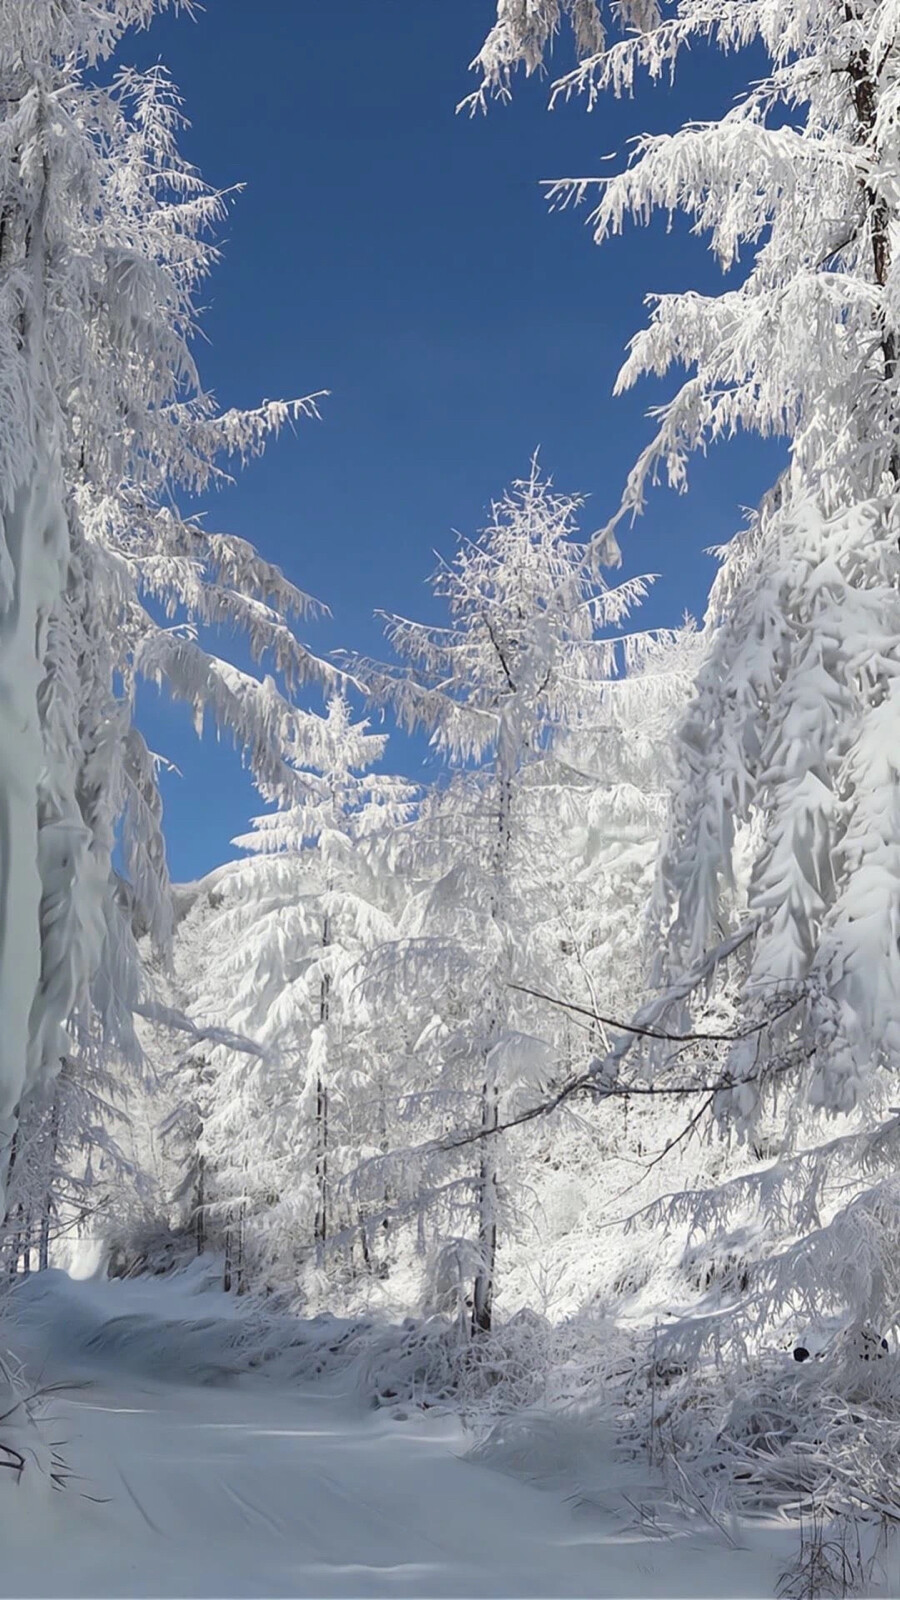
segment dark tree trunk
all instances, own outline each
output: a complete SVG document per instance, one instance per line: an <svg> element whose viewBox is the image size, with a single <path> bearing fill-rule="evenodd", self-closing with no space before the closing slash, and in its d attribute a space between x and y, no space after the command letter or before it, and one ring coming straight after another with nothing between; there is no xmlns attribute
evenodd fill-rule
<svg viewBox="0 0 900 1600"><path fill-rule="evenodd" d="M329 1135L328 1114L329 1110L327 1085L320 1069L316 1081L316 1178L317 1200L314 1228L314 1237L317 1265L323 1266L329 1225L328 1204L328 1161ZM324 1026L328 1022L330 1014L330 977L326 974L322 979L320 989L319 1025ZM330 944L329 924L326 917L323 930L322 947L327 948Z"/></svg>

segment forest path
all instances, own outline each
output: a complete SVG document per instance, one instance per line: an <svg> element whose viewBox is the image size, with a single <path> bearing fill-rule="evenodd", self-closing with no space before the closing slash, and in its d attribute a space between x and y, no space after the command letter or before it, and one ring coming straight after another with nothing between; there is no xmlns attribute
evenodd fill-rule
<svg viewBox="0 0 900 1600"><path fill-rule="evenodd" d="M597 1503L581 1511L559 1491L542 1490L462 1458L467 1443L457 1421L410 1412L403 1421L363 1407L345 1376L299 1387L256 1371L221 1383L195 1381L211 1375L221 1350L223 1296L185 1297L165 1283L73 1283L61 1273L48 1273L16 1292L2 1332L34 1370L58 1379L66 1368L86 1386L60 1394L53 1402L54 1437L83 1480L65 1495L3 1488L0 1593L4 1596L579 1596L771 1595L777 1570L769 1540L749 1552L702 1533L660 1540ZM211 1353L205 1371L197 1355L201 1341ZM611 1486L621 1470L609 1463Z"/></svg>

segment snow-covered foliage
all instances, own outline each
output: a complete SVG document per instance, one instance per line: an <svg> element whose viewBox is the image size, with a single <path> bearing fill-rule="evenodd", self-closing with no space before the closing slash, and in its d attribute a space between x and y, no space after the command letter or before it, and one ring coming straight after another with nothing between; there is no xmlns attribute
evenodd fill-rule
<svg viewBox="0 0 900 1600"><path fill-rule="evenodd" d="M675 392L654 414L653 436L626 480L619 519L640 510L658 478L685 491L691 455L744 430L787 440L790 464L743 530L725 549L708 616L709 651L675 742L676 778L651 926L658 990L638 1011L639 1034L614 1054L645 1057L655 1092L666 1092L680 1066L688 1099L682 1123L699 1129L710 1112L749 1142L681 1193L643 1217L648 1249L669 1241L648 1280L642 1307L680 1311L654 1342L672 1388L662 1409L675 1450L764 1500L795 1494L818 1511L862 1506L894 1518L878 1486L893 1425L892 1354L880 1341L898 1320L893 1281L892 1081L900 1016L898 823L896 745L900 449L896 238L900 189L900 12L893 0L823 5L687 1L637 15L610 8L611 35L554 85L550 98L629 94L676 71L683 50L754 51L746 88L722 117L639 139L628 164L608 178L557 183L549 193L558 207L597 195L590 226L598 243L657 212L684 214L729 276L720 293L675 292L653 297L649 325L632 341L618 387L679 371ZM505 91L517 63L534 72L561 16L535 33L526 8L501 7L481 68L488 87ZM691 1298L671 1293L678 1251L698 1265ZM823 1356L807 1369L777 1349L799 1339ZM878 1358L878 1383L868 1384L869 1343Z"/></svg>
<svg viewBox="0 0 900 1600"><path fill-rule="evenodd" d="M364 955L393 938L400 900L385 861L391 833L404 825L412 809L415 791L405 781L369 770L382 756L386 739L352 720L347 701L336 694L325 717L308 716L294 782L295 803L255 819L253 833L234 841L249 854L217 875L218 910L206 924L206 948L189 985L189 1013L203 1031L226 1029L258 1044L259 1056L216 1043L203 1058L192 1048L186 1071L198 1088L189 1113L196 1156L191 1212L206 1219L206 1231L225 1240L237 1280L267 1272L282 1284L292 1280L314 1244L320 1266L328 1242L350 1224L337 1193L339 1175L369 1149L383 1082L365 1046L366 1012L357 970Z"/></svg>
<svg viewBox="0 0 900 1600"><path fill-rule="evenodd" d="M898 573L898 443L896 271L892 258L900 170L898 16L892 0L817 10L756 0L736 11L699 1L641 20L634 33L604 44L554 87L554 94L630 92L643 73L655 80L675 68L680 52L702 38L727 51L758 43L771 63L721 119L641 139L626 169L600 181L591 224L598 243L657 210L685 213L726 271L750 256L738 282L711 296L689 290L654 298L650 325L633 340L618 387L680 367L688 374L658 412L654 435L626 481L621 513L638 511L658 475L683 490L691 454L741 429L787 436L791 462L769 499L727 550L710 605L716 640L681 738L683 776L664 868L660 943L669 973L681 974L744 916L755 930L744 950L743 1016L756 1020L784 994L797 1000L786 1026L766 1038L766 1055L776 1063L784 1033L811 1046L802 1092L828 1108L852 1107L877 1064L891 1060L898 1017L894 774L890 759ZM734 897L734 856L752 825L748 891ZM559 205L584 199L592 184L559 183L550 193Z"/></svg>
<svg viewBox="0 0 900 1600"><path fill-rule="evenodd" d="M375 698L393 701L410 726L424 721L450 772L417 802L406 784L366 771L385 742L350 722L343 699L303 731L305 797L260 819L241 844L250 858L221 868L195 898L175 943L179 980L169 998L201 1031L255 1041L259 1055L227 1043L189 1044L174 1067L171 1041L163 1033L147 1045L163 1089L159 1104L165 1177L156 1193L160 1209L190 1247L225 1247L228 1276L246 1288L274 1287L313 1305L424 1307L487 1333L496 1294L505 1313L527 1304L535 1289L520 1264L527 1258L544 1282L543 1309L580 1304L576 1242L560 1275L553 1259L576 1196L590 1180L592 1143L642 1138L643 1115L600 1106L534 1119L546 1100L580 1081L643 993L644 920L665 809L670 733L706 644L694 630L623 635L618 628L644 589L640 580L608 588L597 573L594 547L577 539L580 499L556 493L535 467L493 507L490 524L433 581L450 609L450 626L434 628L388 619L400 665L352 664Z"/></svg>
<svg viewBox="0 0 900 1600"><path fill-rule="evenodd" d="M296 713L270 677L261 683L200 647L197 630L204 623L241 629L290 690L310 676L327 677L295 638L287 618L308 613L309 600L241 540L213 534L177 512L178 492L199 493L222 479L228 459L246 459L288 420L316 412L314 399L221 413L202 385L192 354L199 287L216 257L211 235L225 204L178 155L181 103L161 67L141 75L109 61L127 29L148 24L156 7L147 0L68 0L64 6L8 0L0 17L0 337L4 376L0 401L0 478L3 488L0 552L0 786L4 869L0 894L0 1142L0 1191L5 1184L18 1111L31 1095L53 1121L53 1080L66 1060L68 1077L105 1049L133 1050L131 1013L140 996L130 928L136 920L164 947L171 929L156 761L133 722L135 683L143 675L235 735L265 793L287 796L293 778L283 751L297 737Z"/></svg>
<svg viewBox="0 0 900 1600"><path fill-rule="evenodd" d="M451 765L452 782L428 798L411 836L408 875L431 878L410 900L404 939L377 959L370 981L404 1024L394 1032L403 1121L419 1123L419 1138L356 1174L361 1193L374 1181L417 1212L420 1248L428 1238L423 1214L430 1211L437 1304L470 1305L473 1328L483 1333L491 1327L501 1233L517 1226L528 1141L506 1139L501 1129L590 1059L592 1035L578 1039L552 1003L564 987L590 1003L593 983L610 977L613 929L583 901L585 881L599 882L606 871L624 891L619 908L635 920L617 955L619 983L630 956L633 982L640 963L640 894L629 897L652 858L654 796L637 790L639 755L626 749L643 705L645 738L673 691L676 636L612 634L645 592L643 579L608 587L597 572L597 548L577 540L580 498L557 494L533 463L531 474L493 506L489 525L476 541L463 541L453 563L438 570L432 584L450 612L449 626L428 626L389 616L387 634L403 664L393 668L356 660L354 670L407 727L424 726Z"/></svg>

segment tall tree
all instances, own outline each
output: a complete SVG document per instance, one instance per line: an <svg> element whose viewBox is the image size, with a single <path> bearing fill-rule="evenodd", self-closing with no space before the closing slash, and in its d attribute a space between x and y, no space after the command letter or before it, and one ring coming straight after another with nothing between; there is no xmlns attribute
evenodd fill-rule
<svg viewBox="0 0 900 1600"><path fill-rule="evenodd" d="M460 786L478 791L470 809L483 820L470 861L460 860L454 872L478 881L469 885L468 899L484 906L487 922L479 949L478 1006L468 1019L464 1056L477 1076L481 1136L475 1198L478 1261L472 1295L472 1327L483 1333L491 1327L498 1234L497 1138L504 1084L515 1080L515 1057L529 1048L515 1024L512 984L520 976L516 951L522 934L513 910L528 846L526 791L536 763L548 759L554 739L566 725L579 687L599 683L615 673L619 644L598 634L623 620L646 590L640 578L608 589L598 574L596 553L575 538L581 499L556 493L533 462L531 474L493 505L490 524L476 541L464 541L453 563L438 570L432 585L450 611L449 628L387 618L388 638L406 665L391 669L367 661L356 664L374 697L391 704L404 726L428 728L433 743L460 773ZM474 768L471 786L462 774Z"/></svg>
<svg viewBox="0 0 900 1600"><path fill-rule="evenodd" d="M721 938L747 920L749 938L741 944L744 1022L783 1010L776 997L798 1002L771 1030L761 1059L783 1068L785 1046L806 1042L792 1057L806 1098L832 1109L852 1107L877 1064L890 1065L900 1041L900 863L894 728L900 699L897 679L900 442L897 275L891 247L898 223L900 14L892 0L835 0L817 9L752 0L739 8L689 0L634 19L637 30L602 47L556 85L555 94L629 92L643 71L653 80L675 69L683 49L760 47L770 62L722 118L641 139L628 168L602 182L592 224L598 242L658 209L685 212L726 270L750 255L739 281L710 296L689 291L656 296L650 325L633 341L618 387L678 365L688 370L627 481L622 511L640 510L647 486L662 471L681 490L691 454L742 429L787 438L791 464L745 530L730 545L711 601L716 640L682 733L682 780L664 863L661 936L671 977L702 966ZM732 893L735 848L752 851L748 894ZM582 199L590 183L558 185L557 201ZM759 1096L747 1090L738 1109L751 1116Z"/></svg>
<svg viewBox="0 0 900 1600"><path fill-rule="evenodd" d="M129 1046L130 1012L138 999L128 913L135 912L164 944L170 927L155 759L132 722L137 676L159 682L232 730L269 793L285 793L291 781L281 748L296 730L295 713L270 680L260 683L200 648L196 625L226 623L245 630L256 653L268 652L289 686L317 670L285 619L309 611L309 601L243 541L210 533L175 510L179 491L200 491L222 479L225 458L253 454L289 417L312 413L312 400L221 414L200 381L191 353L198 289L216 255L209 236L225 204L177 154L180 102L162 70L113 72L108 64L127 29L150 23L154 0L7 1L0 26L0 344L4 374L0 405L0 837L0 1211L19 1105L83 1049L93 1050L102 1038ZM122 838L125 887L112 863L117 834Z"/></svg>
<svg viewBox="0 0 900 1600"><path fill-rule="evenodd" d="M267 1055L260 1062L222 1046L214 1050L201 1149L207 1175L207 1205L226 1209L252 1232L259 1263L280 1253L288 1272L313 1248L318 1265L324 1266L328 1242L351 1221L336 1198L341 1171L358 1157L347 1152L366 1124L354 1102L371 1091L357 972L362 957L394 936L397 896L384 860L384 838L407 821L416 792L405 780L369 770L383 755L387 739L352 719L346 698L334 695L325 718L311 717L303 742L307 762L296 776L303 793L298 803L255 819L253 832L235 841L249 856L223 870L216 881L223 908L208 922L208 953L193 986L192 1013L201 1025L237 1029L260 1043Z"/></svg>

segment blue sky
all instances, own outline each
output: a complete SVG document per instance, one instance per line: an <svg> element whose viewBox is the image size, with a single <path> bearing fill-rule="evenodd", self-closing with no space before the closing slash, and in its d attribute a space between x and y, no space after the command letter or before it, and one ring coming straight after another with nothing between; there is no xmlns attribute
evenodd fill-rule
<svg viewBox="0 0 900 1600"><path fill-rule="evenodd" d="M148 34L128 40L122 56L143 65L161 58L184 94L191 125L183 146L211 183L242 184L222 240L223 260L209 284L200 359L206 380L225 406L328 389L321 422L304 424L205 506L209 524L250 538L296 582L332 607L332 619L304 633L312 647L382 653L376 606L419 617L436 614L426 583L436 552L452 553L455 530L477 532L491 496L524 470L536 445L560 488L589 493L586 532L614 513L626 472L651 430L645 414L672 386L649 384L620 400L610 392L628 339L645 322L644 295L691 285L712 290L720 279L704 248L680 223L635 230L597 250L584 226L585 212L548 215L540 180L600 172L604 156L625 151L629 137L723 111L748 74L748 65L695 51L673 88L642 86L633 102L605 101L591 116L577 102L547 114L546 84L522 82L513 104L473 121L453 113L470 84L466 68L491 20L491 0L212 0L196 21L163 17ZM625 571L661 574L643 619L674 623L686 609L701 614L714 566L702 550L728 538L777 470L776 448L741 439L695 464L689 496L656 492L642 521L624 535ZM141 720L152 745L180 768L163 785L171 865L176 878L196 877L229 856L229 841L260 806L236 752L209 735L198 745L185 712L169 708L153 690L141 696ZM398 737L387 764L422 775L423 747Z"/></svg>

